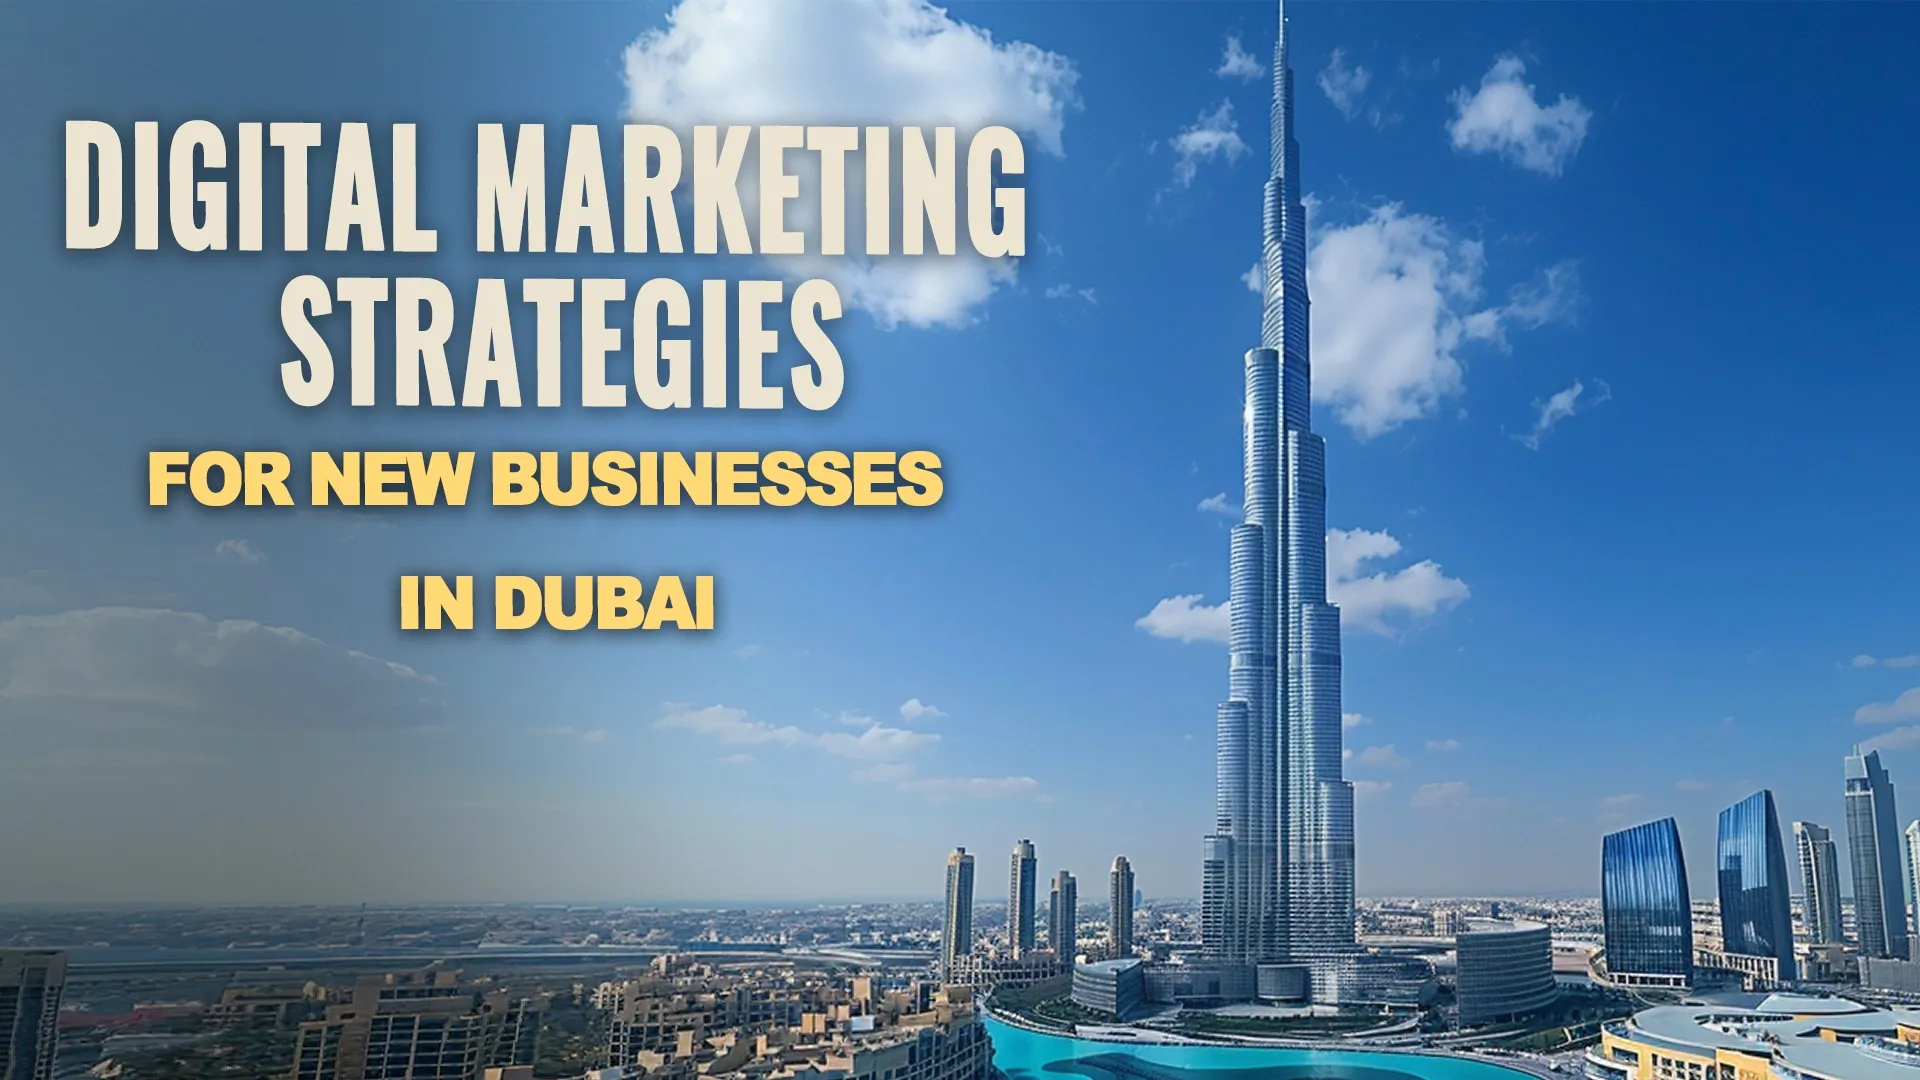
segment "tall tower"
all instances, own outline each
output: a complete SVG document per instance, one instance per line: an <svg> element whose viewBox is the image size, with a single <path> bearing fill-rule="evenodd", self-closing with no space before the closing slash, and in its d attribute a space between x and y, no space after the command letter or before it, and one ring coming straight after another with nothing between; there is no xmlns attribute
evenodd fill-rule
<svg viewBox="0 0 1920 1080"><path fill-rule="evenodd" d="M1135 880L1128 860L1124 855L1115 857L1110 872L1109 911L1109 950L1115 959L1124 959L1132 955Z"/></svg>
<svg viewBox="0 0 1920 1080"><path fill-rule="evenodd" d="M1034 951L1036 940L1037 859L1034 846L1029 839L1022 839L1014 845L1011 860L1007 917L1009 945L1017 959Z"/></svg>
<svg viewBox="0 0 1920 1080"><path fill-rule="evenodd" d="M1899 827L1892 783L1876 751L1858 752L1845 758L1845 803L1860 952L1867 957L1907 959L1908 947Z"/></svg>
<svg viewBox="0 0 1920 1080"><path fill-rule="evenodd" d="M941 946L941 976L949 981L953 978L956 959L969 955L972 950L972 918L975 859L961 846L950 854L947 864L945 910Z"/></svg>
<svg viewBox="0 0 1920 1080"><path fill-rule="evenodd" d="M1837 860L1837 849L1828 828L1808 822L1795 822L1793 826L1799 857L1806 911L1812 942L1816 944L1839 944L1844 942Z"/></svg>
<svg viewBox="0 0 1920 1080"><path fill-rule="evenodd" d="M1781 978L1791 982L1797 978L1786 863L1783 841L1772 791L1763 790L1722 811L1718 820L1717 883L1724 950L1730 954L1775 958Z"/></svg>
<svg viewBox="0 0 1920 1080"><path fill-rule="evenodd" d="M1920 820L1915 820L1908 825L1905 831L1905 840L1906 872L1905 876L1907 899L1914 909L1916 918L1920 918ZM1914 948L1915 940L1910 934L1909 943L1910 952Z"/></svg>
<svg viewBox="0 0 1920 1080"><path fill-rule="evenodd" d="M1059 960L1064 971L1071 972L1077 949L1077 882L1071 873L1061 870L1054 879L1050 895L1048 944Z"/></svg>
<svg viewBox="0 0 1920 1080"><path fill-rule="evenodd" d="M1354 943L1352 787L1343 779L1341 759L1341 641L1338 609L1325 600L1325 443L1311 428L1305 211L1301 201L1287 21L1282 7L1273 61L1270 166L1263 199L1263 310L1260 346L1244 355L1243 520L1231 537L1229 698L1217 710L1216 822L1207 840L1203 884L1203 942L1210 957L1243 963L1348 951Z"/></svg>
<svg viewBox="0 0 1920 1080"><path fill-rule="evenodd" d="M57 951L0 949L0 1080L53 1080L57 1045L58 1025L66 968L66 953Z"/></svg>
<svg viewBox="0 0 1920 1080"><path fill-rule="evenodd" d="M1612 977L1635 976L1639 985L1690 986L1693 976L1693 928L1689 884L1677 823L1670 817L1604 836L1602 844L1602 888L1605 960Z"/></svg>

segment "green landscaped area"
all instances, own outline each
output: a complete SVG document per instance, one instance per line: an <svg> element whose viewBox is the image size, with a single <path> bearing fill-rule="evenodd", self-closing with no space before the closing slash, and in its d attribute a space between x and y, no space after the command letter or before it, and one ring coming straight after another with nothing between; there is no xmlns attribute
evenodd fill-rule
<svg viewBox="0 0 1920 1080"><path fill-rule="evenodd" d="M1376 1029L1394 1022L1394 1018L1375 1010L1357 1010L1329 1015L1310 1015L1279 1017L1220 1015L1203 1012L1184 1012L1176 1018L1173 1029L1184 1033L1308 1038L1318 1036L1345 1035Z"/></svg>

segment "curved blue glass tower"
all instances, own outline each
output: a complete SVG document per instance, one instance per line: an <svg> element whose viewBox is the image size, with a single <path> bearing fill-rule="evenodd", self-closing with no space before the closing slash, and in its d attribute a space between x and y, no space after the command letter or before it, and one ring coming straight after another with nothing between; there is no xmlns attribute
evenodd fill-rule
<svg viewBox="0 0 1920 1080"><path fill-rule="evenodd" d="M1693 970L1693 942L1690 894L1676 820L1667 818L1608 835L1603 840L1602 892L1606 958L1609 973L1617 977L1649 977L1690 984Z"/></svg>
<svg viewBox="0 0 1920 1080"><path fill-rule="evenodd" d="M1340 613L1326 598L1324 441L1311 430L1305 211L1301 201L1286 17L1282 7L1274 55L1270 163L1262 213L1264 293L1260 346L1245 354L1243 523L1234 528L1231 539L1229 700L1219 706L1215 830L1206 843L1210 889L1202 903L1207 952L1221 959L1246 962L1304 957L1352 949L1354 907L1352 789L1342 776Z"/></svg>
<svg viewBox="0 0 1920 1080"><path fill-rule="evenodd" d="M1772 793L1764 789L1721 812L1718 820L1717 879L1724 950L1730 954L1777 958L1781 979L1796 980L1789 893L1790 887L1783 838Z"/></svg>

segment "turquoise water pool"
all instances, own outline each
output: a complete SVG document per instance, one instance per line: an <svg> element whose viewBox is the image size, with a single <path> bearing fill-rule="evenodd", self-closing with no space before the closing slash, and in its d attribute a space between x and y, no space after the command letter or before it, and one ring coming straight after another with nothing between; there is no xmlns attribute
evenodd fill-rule
<svg viewBox="0 0 1920 1080"><path fill-rule="evenodd" d="M992 1041L994 1066L1010 1080L1529 1080L1526 1074L1478 1060L1403 1053L1210 1045L1154 1045L1099 1042L1042 1034L987 1019L986 1024Z"/></svg>

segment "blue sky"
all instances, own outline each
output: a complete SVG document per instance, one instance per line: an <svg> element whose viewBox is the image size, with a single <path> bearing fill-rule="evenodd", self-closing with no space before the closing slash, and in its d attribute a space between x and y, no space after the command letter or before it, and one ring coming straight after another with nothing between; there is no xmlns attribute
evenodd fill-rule
<svg viewBox="0 0 1920 1080"><path fill-rule="evenodd" d="M1046 867L1096 875L1125 852L1149 895L1193 895L1211 799L1212 717L1227 671L1205 607L1224 599L1227 531L1239 473L1240 357L1259 331L1254 292L1272 18L1269 4L1047 3L802 5L686 0L682 4L240 9L9 7L0 16L0 131L11 149L0 211L0 501L0 810L4 900L733 899L934 895L950 846L998 855L1030 835ZM1912 151L1892 135L1920 121L1906 54L1920 11L1902 5L1298 5L1291 8L1304 188L1312 198L1317 427L1328 436L1334 594L1345 604L1349 775L1358 785L1362 893L1594 893L1602 832L1673 813L1705 887L1716 811L1766 785L1787 817L1841 827L1841 756L1878 738L1897 785L1920 775L1920 588L1909 417L1919 388ZM1029 138L1031 252L981 300L968 267L912 284L881 274L837 334L849 393L826 415L414 415L295 409L278 391L277 292L295 273L421 273L470 283L470 133L475 122L753 121L967 120L984 100ZM448 512L364 516L146 510L139 485L145 451L160 446L372 447L933 447L947 460L948 496L930 513ZM59 249L60 125L74 118L418 122L434 256L82 254ZM559 572L616 565L720 574L722 629L677 640L401 637L390 582L402 570ZM611 261L555 256L490 261L487 274L606 274ZM634 257L612 272L636 279L697 270Z"/></svg>

